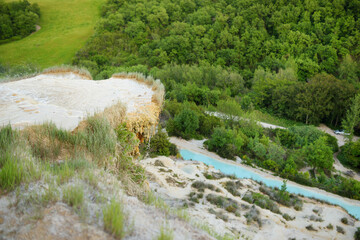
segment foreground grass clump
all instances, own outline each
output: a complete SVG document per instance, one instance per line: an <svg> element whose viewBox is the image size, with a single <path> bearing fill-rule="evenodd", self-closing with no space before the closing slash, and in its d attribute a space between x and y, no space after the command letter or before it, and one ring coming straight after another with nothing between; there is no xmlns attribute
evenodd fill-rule
<svg viewBox="0 0 360 240"><path fill-rule="evenodd" d="M12 190L17 186L23 181L38 177L38 172L35 167L34 163L26 159L27 150L24 145L20 140L19 133L15 130L12 129L10 125L0 128L0 188L8 191ZM21 152L16 149L20 147L24 147Z"/></svg>
<svg viewBox="0 0 360 240"><path fill-rule="evenodd" d="M162 226L160 230L160 234L157 238L157 240L171 240L175 237L174 236L172 229L168 227L164 226Z"/></svg>
<svg viewBox="0 0 360 240"><path fill-rule="evenodd" d="M20 184L23 178L24 174L24 170L22 166L18 163L18 159L16 159L8 158L4 163L1 169L0 174L0 187L3 189L7 190L11 190L13 189Z"/></svg>
<svg viewBox="0 0 360 240"><path fill-rule="evenodd" d="M125 219L126 217L122 206L120 202L118 202L113 199L103 210L103 216L104 226L105 230L112 234L113 235L117 238L122 239L125 235Z"/></svg>
<svg viewBox="0 0 360 240"><path fill-rule="evenodd" d="M91 158L103 164L107 157L115 154L117 137L115 133L106 119L99 116L94 116L88 118L84 128L73 133L62 129L58 129L54 123L45 123L41 125L31 127L25 130L24 134L28 141L33 151L33 154L43 160L55 160L60 159L75 158L82 154L89 156L89 152L91 154Z"/></svg>
<svg viewBox="0 0 360 240"><path fill-rule="evenodd" d="M66 0L62 1L44 0L35 0L41 10L41 15L39 23L41 29L36 33L18 41L0 45L0 63L4 63L13 65L15 64L32 63L44 68L65 63L70 63L72 58L75 54L85 43L88 38L93 34L95 24L99 17L99 7L106 1L102 0L80 0L76 1Z"/></svg>
<svg viewBox="0 0 360 240"><path fill-rule="evenodd" d="M63 201L76 209L80 209L82 206L84 202L84 192L81 186L80 186L74 185L76 186L70 186L66 187L63 191Z"/></svg>

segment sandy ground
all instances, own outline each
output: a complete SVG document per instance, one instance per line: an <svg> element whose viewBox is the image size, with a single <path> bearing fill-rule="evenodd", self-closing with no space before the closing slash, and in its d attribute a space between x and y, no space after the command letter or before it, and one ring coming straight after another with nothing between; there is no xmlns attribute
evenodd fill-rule
<svg viewBox="0 0 360 240"><path fill-rule="evenodd" d="M83 79L77 75L71 73L59 75L42 74L35 77L12 82L9 82L0 84L0 126L10 123L14 126L20 128L27 125L38 124L47 121L52 121L59 127L71 130L78 126L78 123L88 116L98 112L102 112L104 109L120 102L124 104L127 108L127 114L131 113L133 114L151 104L151 100L153 93L152 89L146 85L138 82L133 79L124 79L112 78L105 80L96 81Z"/></svg>
<svg viewBox="0 0 360 240"><path fill-rule="evenodd" d="M190 192L197 191L190 185L197 180L214 185L221 190L216 192L208 189L203 193L204 197L199 200L194 206L190 206L187 210L192 218L196 219L200 222L206 224L220 234L229 233L239 237L239 239L289 239L293 238L300 239L352 239L353 235L360 223L347 214L342 208L318 202L314 200L303 198L304 204L301 211L297 211L292 208L279 205L281 213L287 213L292 217L296 218L291 221L287 221L279 214L274 213L268 210L256 207L259 211L262 225L261 227L256 223L247 223L245 216L248 210L245 207L238 216L219 208L207 201L206 194L217 194L235 200L238 204L250 207L248 203L242 200L242 198L248 190L258 192L259 184L249 179L240 179L243 186L238 189L240 193L241 197L235 197L224 188L224 183L231 180L227 178L223 178L218 180L210 180L205 178L203 172L217 172L214 168L198 162L175 160L165 157L158 157L153 159L146 159L140 162L152 176L150 179L150 187L164 198L168 202L179 205L188 201ZM214 214L209 212L210 209L221 212L228 217L228 221L217 218ZM340 219L344 217L348 218L350 224L346 225L341 223ZM338 233L335 226L340 226L345 230L345 234ZM311 224L315 230L311 232L305 228ZM333 229L326 229L329 224L333 225Z"/></svg>

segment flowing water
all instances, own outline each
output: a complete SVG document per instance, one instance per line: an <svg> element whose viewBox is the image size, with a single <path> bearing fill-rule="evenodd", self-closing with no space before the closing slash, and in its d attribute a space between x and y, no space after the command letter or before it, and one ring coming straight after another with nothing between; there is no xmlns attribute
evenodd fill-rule
<svg viewBox="0 0 360 240"><path fill-rule="evenodd" d="M263 182L270 187L276 187L280 188L283 183L281 180L274 179L266 177L254 171L241 167L241 166L217 160L201 154L192 152L183 148L180 152L181 156L186 160L191 160L200 161L217 169L226 174L234 175L239 178L250 178L254 180ZM314 198L338 205L342 207L352 215L358 219L360 219L360 203L356 203L353 201L348 201L341 197L333 196L319 192L319 190L315 188L310 189L308 188L304 188L300 186L287 183L287 191L291 193L300 194L304 196Z"/></svg>

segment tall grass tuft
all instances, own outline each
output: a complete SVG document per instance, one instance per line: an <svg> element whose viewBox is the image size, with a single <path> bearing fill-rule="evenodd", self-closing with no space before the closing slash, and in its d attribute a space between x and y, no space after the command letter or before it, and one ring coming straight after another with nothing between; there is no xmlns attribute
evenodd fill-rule
<svg viewBox="0 0 360 240"><path fill-rule="evenodd" d="M100 117L95 116L87 118L87 126L83 132L83 136L85 143L87 149L94 155L96 159L100 160L109 155L114 155L116 146L116 135L107 119Z"/></svg>
<svg viewBox="0 0 360 240"><path fill-rule="evenodd" d="M157 240L173 240L174 237L172 229L166 226L162 226L160 230L160 234L157 238Z"/></svg>
<svg viewBox="0 0 360 240"><path fill-rule="evenodd" d="M74 66L64 65L60 65L62 66L57 66L45 69L42 73L43 74L59 74L72 73L78 75L83 78L85 79L92 80L92 77L90 73L87 69Z"/></svg>
<svg viewBox="0 0 360 240"><path fill-rule="evenodd" d="M90 153L94 159L100 161L111 155L115 155L116 141L116 135L109 122L104 117L98 116L94 116L88 118L84 127L72 133L65 130L59 129L52 123L45 123L41 125L29 127L23 132L28 141L33 151L33 154L43 160L71 159L75 159L81 156L86 157Z"/></svg>
<svg viewBox="0 0 360 240"><path fill-rule="evenodd" d="M0 187L5 190L13 190L16 186L20 185L21 182L24 176L24 170L23 165L19 164L19 160L15 158L12 158L8 153L4 160L3 158L3 163L2 167L0 171Z"/></svg>
<svg viewBox="0 0 360 240"><path fill-rule="evenodd" d="M117 238L122 239L125 235L125 217L126 219L125 213L122 206L120 202L116 202L113 198L110 203L106 206L104 207L103 212L104 229L107 231Z"/></svg>
<svg viewBox="0 0 360 240"><path fill-rule="evenodd" d="M20 160L19 154L16 148L18 147L19 143L19 136L18 132L12 129L10 125L8 125L0 129L0 188L6 190L12 190L21 183L24 178L25 174L25 168L28 167L28 170L34 170L29 168L32 167L25 162ZM33 171L28 171L29 174Z"/></svg>
<svg viewBox="0 0 360 240"><path fill-rule="evenodd" d="M82 206L84 202L84 193L83 189L79 186L75 186L77 185L73 186L70 186L66 187L63 191L63 201L68 204L68 205L77 209L80 209Z"/></svg>

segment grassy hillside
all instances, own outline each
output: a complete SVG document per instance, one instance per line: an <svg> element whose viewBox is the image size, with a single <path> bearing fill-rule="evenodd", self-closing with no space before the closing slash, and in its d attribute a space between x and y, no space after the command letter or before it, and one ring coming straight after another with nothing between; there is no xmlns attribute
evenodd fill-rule
<svg viewBox="0 0 360 240"><path fill-rule="evenodd" d="M99 17L99 8L106 0L79 0L75 1L69 0L63 0L59 1L51 0L32 0L31 3L37 2L40 7L42 15L40 21L41 30L36 33L18 41L0 45L0 63L5 64L12 64L31 63L37 65L43 68L70 62L76 51L80 49L88 38L93 34L95 24Z"/></svg>

